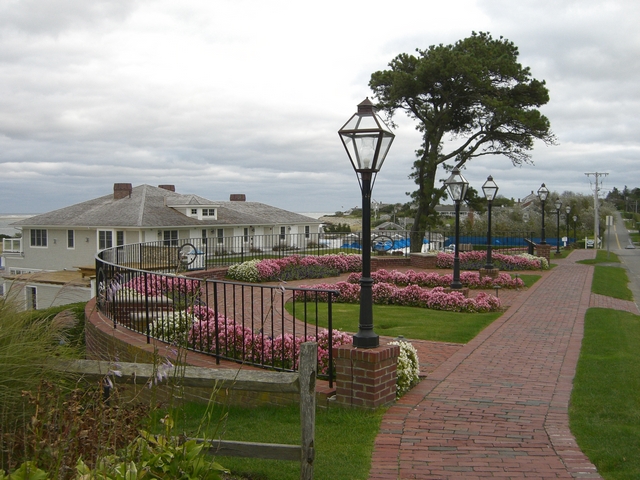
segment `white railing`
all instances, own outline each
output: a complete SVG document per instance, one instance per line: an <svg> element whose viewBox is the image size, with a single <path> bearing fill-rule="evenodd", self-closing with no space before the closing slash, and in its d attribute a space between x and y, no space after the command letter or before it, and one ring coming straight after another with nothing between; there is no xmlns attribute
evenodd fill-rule
<svg viewBox="0 0 640 480"><path fill-rule="evenodd" d="M19 254L23 252L22 247L22 238L4 238L3 241L3 253L7 254L8 253L17 253Z"/></svg>

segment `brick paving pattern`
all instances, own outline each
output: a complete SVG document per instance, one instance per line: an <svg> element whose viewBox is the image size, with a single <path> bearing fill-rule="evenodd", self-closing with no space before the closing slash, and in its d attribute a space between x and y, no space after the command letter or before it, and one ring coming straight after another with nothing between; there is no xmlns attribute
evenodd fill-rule
<svg viewBox="0 0 640 480"><path fill-rule="evenodd" d="M593 267L573 263L578 260L594 257L594 251L574 251L567 260L553 260L559 265L545 274L542 279L512 302L507 312L472 341L458 349L385 414L375 445L370 476L372 480L401 479L442 479L453 478L476 479L494 477L514 479L601 478L594 467L580 450L568 428L568 404L582 337L584 315L590 303L590 292Z"/></svg>

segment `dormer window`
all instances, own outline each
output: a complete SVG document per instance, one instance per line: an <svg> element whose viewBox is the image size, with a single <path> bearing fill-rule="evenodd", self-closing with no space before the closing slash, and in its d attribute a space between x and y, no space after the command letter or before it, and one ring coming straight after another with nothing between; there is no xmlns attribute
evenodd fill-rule
<svg viewBox="0 0 640 480"><path fill-rule="evenodd" d="M192 208L191 211L191 215L193 216L197 216L198 212L199 211L195 208Z"/></svg>
<svg viewBox="0 0 640 480"><path fill-rule="evenodd" d="M215 209L213 208L203 208L202 212L202 216L208 216L215 217L216 213Z"/></svg>

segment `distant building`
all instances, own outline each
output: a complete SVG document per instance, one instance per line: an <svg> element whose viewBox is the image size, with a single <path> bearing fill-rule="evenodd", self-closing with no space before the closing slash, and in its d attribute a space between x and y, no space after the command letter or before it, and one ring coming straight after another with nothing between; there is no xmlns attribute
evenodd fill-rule
<svg viewBox="0 0 640 480"><path fill-rule="evenodd" d="M229 239L246 243L247 248L268 248L280 241L303 242L318 232L321 224L319 220L257 202L247 202L244 194L231 195L230 201L212 201L197 195L176 193L174 185L141 185L134 188L128 183L115 183L111 194L13 223L14 227L21 229L22 238L4 239L2 256L5 269L5 293L15 279L26 282L25 303L30 307L45 308L56 303L62 286L50 287L63 281L68 287L69 275L54 275L53 272L76 272L78 282L83 283L82 274L87 272L95 262L95 255L101 250L127 244L153 242L161 242L165 245L178 245L181 240L196 238L211 242L218 250L228 248ZM38 290L51 290L45 297ZM90 290L85 277L83 288Z"/></svg>

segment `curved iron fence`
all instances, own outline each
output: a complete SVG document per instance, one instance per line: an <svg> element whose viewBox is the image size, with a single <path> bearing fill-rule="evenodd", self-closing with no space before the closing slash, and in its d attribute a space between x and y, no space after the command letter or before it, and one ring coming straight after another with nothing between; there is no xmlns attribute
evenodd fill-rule
<svg viewBox="0 0 640 480"><path fill-rule="evenodd" d="M339 292L331 290L299 289L276 285L247 284L204 278L208 270L255 259L280 258L291 255L321 255L340 252L357 253L361 252L361 233L343 234L305 234L182 239L119 246L102 251L96 256L97 302L99 310L113 321L114 328L124 327L146 335L148 343L153 338L191 350L215 356L216 360L224 359L285 371L296 370L300 343L304 341L317 341L322 355L319 359L318 371L329 376L332 384L333 359L331 345L336 345L336 334L344 342L344 336L332 330L332 302ZM409 231L373 231L372 236L372 249L378 252L408 254L410 247ZM422 251L446 250L455 240L449 232L432 230L425 234ZM492 241L494 247L522 247L533 235L529 232L494 234ZM475 249L486 248L486 236L461 234L460 243Z"/></svg>
<svg viewBox="0 0 640 480"><path fill-rule="evenodd" d="M289 288L282 285L247 284L202 278L189 271L201 257L192 239L180 241L179 245L131 244L101 251L96 257L96 293L98 309L113 322L113 328L126 328L145 335L148 343L154 338L174 346L214 356L218 364L223 359L283 371L297 370L300 344L306 341L316 341L319 345L319 357L318 372L329 378L330 386L333 386L333 358L331 345L346 343L347 335L332 329L332 302L339 292L331 290Z"/></svg>
<svg viewBox="0 0 640 480"><path fill-rule="evenodd" d="M261 260L271 258L281 258L293 255L311 255L318 256L333 253L360 253L362 248L361 232L350 233L254 235L208 238L177 239L130 245L114 248L104 251L103 259L113 263L149 271L165 271L169 274L178 264L178 255L189 255L192 260L185 270L199 270L236 264L251 260ZM411 246L410 231L376 230L372 232L372 248L374 252L408 255ZM440 251L453 244L455 240L454 233L444 229L426 231L421 247L421 251ZM496 232L492 237L492 244L494 248L522 247L527 245L526 239L537 241L532 232ZM476 249L486 248L487 243L486 234L472 234L461 231L460 243L472 245ZM178 248L185 245L189 250L182 251ZM549 243L555 244L553 239L548 239Z"/></svg>

